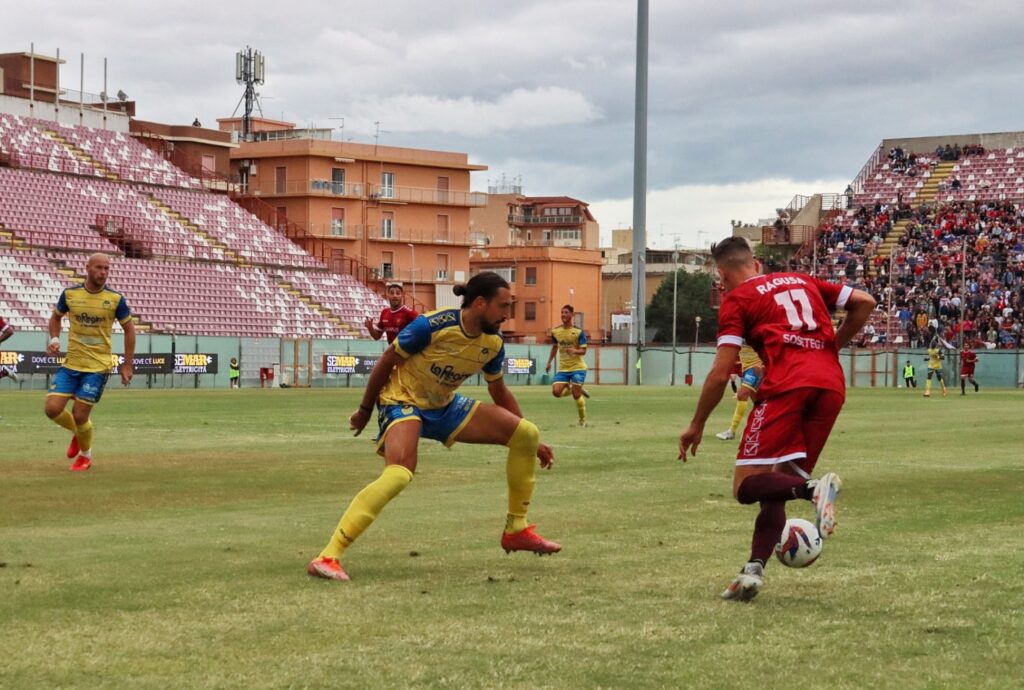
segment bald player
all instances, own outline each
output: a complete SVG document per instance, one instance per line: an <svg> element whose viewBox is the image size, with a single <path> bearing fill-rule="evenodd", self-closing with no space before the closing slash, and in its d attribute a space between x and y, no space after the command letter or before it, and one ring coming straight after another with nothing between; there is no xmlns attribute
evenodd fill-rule
<svg viewBox="0 0 1024 690"><path fill-rule="evenodd" d="M50 340L46 351L53 356L59 355L62 320L66 314L69 321L68 347L65 362L53 378L45 401L45 413L50 419L73 434L66 456L74 459L70 471L85 471L91 467L93 430L91 412L102 396L113 363L111 343L113 322L118 321L124 330L124 362L119 369L122 385L129 385L133 376L133 360L136 336L131 313L124 296L107 285L111 264L108 255L99 253L89 256L86 267L86 278L83 284L66 288L58 299L48 325ZM70 412L65 408L72 398L74 403Z"/></svg>

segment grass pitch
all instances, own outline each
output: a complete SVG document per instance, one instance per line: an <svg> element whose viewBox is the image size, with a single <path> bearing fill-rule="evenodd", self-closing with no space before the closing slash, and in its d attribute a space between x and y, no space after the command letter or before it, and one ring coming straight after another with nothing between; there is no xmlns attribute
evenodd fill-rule
<svg viewBox="0 0 1024 690"><path fill-rule="evenodd" d="M684 466L676 460L676 436L695 408L697 389L592 387L591 428L575 428L575 406L536 387L514 389L524 409L557 451L556 469L539 473L531 517L544 535L564 543L563 553L546 558L501 552L498 541L505 513L504 449L422 442L418 476L344 558L351 584L309 579L303 569L325 542L352 495L381 471L369 438L352 439L345 422L361 390L121 391L113 385L96 411L96 461L89 473L69 474L63 454L68 435L43 417L41 394L0 391L0 687L504 687L513 688L628 687L1019 687L1024 639L1024 486L1020 391L923 399L919 392L854 389L819 466L845 478L838 529L817 564L800 572L770 563L763 592L752 604L722 602L717 597L747 557L754 510L730 499L733 442L715 440L733 410L727 399L712 418L698 457ZM810 504L790 504L790 515L810 517Z"/></svg>

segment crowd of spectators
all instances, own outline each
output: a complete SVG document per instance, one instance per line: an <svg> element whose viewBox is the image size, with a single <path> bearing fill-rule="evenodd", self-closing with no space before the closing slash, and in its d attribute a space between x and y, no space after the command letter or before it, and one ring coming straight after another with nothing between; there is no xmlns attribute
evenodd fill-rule
<svg viewBox="0 0 1024 690"><path fill-rule="evenodd" d="M958 160L963 156L978 156L982 155L986 152L984 147L979 144L968 144L962 147L957 143L953 145L938 146L935 152L935 156L942 161L954 161Z"/></svg>
<svg viewBox="0 0 1024 690"><path fill-rule="evenodd" d="M884 344L888 338L900 337L900 343L913 347L927 346L936 336L957 344L962 333L965 341L974 347L1013 348L1021 344L1024 321L1020 303L1024 300L1024 205L1008 201L963 201L915 208L882 204L859 208L854 214L842 216L821 231L816 252L790 264L790 270L816 271L819 276L845 282L873 293L880 305L873 326L863 334L864 344ZM908 218L907 229L888 257L876 252L896 218Z"/></svg>

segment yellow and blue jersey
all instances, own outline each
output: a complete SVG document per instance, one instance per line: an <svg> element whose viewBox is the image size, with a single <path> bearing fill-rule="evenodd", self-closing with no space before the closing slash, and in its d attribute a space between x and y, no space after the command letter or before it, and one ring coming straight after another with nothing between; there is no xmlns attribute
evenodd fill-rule
<svg viewBox="0 0 1024 690"><path fill-rule="evenodd" d="M928 348L928 368L931 370L942 370L943 366L942 362L943 356L940 348Z"/></svg>
<svg viewBox="0 0 1024 690"><path fill-rule="evenodd" d="M465 380L483 371L485 381L492 382L503 376L504 349L502 336L483 333L471 337L462 329L460 308L434 311L416 318L400 332L392 345L395 351L404 361L392 369L390 376L379 396L379 405L412 405L422 409L437 409L447 406L455 396L455 392Z"/></svg>
<svg viewBox="0 0 1024 690"><path fill-rule="evenodd" d="M559 356L558 367L559 372L585 371L587 366L583 355L572 354L567 351L571 348L587 349L587 339L582 329L572 326L566 327L560 325L551 329L552 342L558 345Z"/></svg>
<svg viewBox="0 0 1024 690"><path fill-rule="evenodd" d="M764 367L763 363L755 350L751 346L744 344L740 349L739 354L740 370L744 372L755 367Z"/></svg>
<svg viewBox="0 0 1024 690"><path fill-rule="evenodd" d="M114 321L124 324L131 320L132 315L124 296L106 286L96 292L90 292L82 284L66 288L58 298L54 311L59 316L68 315L70 324L66 360L63 367L80 372L109 372L112 365L111 333Z"/></svg>

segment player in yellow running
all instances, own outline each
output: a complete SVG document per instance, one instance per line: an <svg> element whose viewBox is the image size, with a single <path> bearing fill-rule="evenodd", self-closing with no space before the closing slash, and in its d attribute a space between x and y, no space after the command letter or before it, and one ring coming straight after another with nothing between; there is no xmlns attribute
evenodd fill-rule
<svg viewBox="0 0 1024 690"><path fill-rule="evenodd" d="M930 397L930 393L932 386L933 374L940 384L943 398L947 396L947 389L943 379L943 362L944 356L940 344L936 339L931 342L928 351L928 370L924 397Z"/></svg>
<svg viewBox="0 0 1024 690"><path fill-rule="evenodd" d="M507 282L494 272L483 272L453 290L463 299L461 309L442 309L418 317L402 330L373 369L358 410L350 416L350 426L358 435L368 423L374 404L378 413L377 452L385 457L385 467L381 476L358 493L345 512L325 549L307 566L308 575L339 581L349 580L339 560L344 552L377 518L385 506L410 483L417 466L419 438L430 438L450 446L457 442L476 444L499 444L507 446L508 511L500 546L507 551L525 551L543 554L557 553L562 546L537 534L526 518L535 482L535 462L550 470L555 458L549 446L539 441L538 427L523 418L519 405L503 381L504 349L499 325L509 317L513 299ZM493 404L480 403L455 392L464 381L483 371Z"/></svg>
<svg viewBox="0 0 1024 690"><path fill-rule="evenodd" d="M764 366L756 351L748 345L744 344L740 349L737 362L738 372L734 371L732 378L730 382L735 393L736 405L729 429L719 433L715 436L724 441L733 440L740 424L745 417L750 401L755 395L760 384L764 377ZM735 381L739 379L739 387Z"/></svg>
<svg viewBox="0 0 1024 690"><path fill-rule="evenodd" d="M552 345L545 371L550 372L555 353L559 353L558 369L552 387L552 393L557 399L572 394L578 411L579 425L585 427L587 423L585 398L590 398L583 387L586 378L587 366L584 359L587 349L587 340L584 332L573 325L574 307L567 304L561 308L561 325L551 329Z"/></svg>
<svg viewBox="0 0 1024 690"><path fill-rule="evenodd" d="M100 401L113 362L111 343L113 321L119 321L124 331L124 362L119 368L122 384L128 386L133 378L133 360L136 336L131 312L123 295L106 285L110 270L110 259L104 253L89 256L84 284L67 288L61 293L49 321L50 340L47 349L49 355L59 355L62 318L67 315L70 322L66 360L52 380L45 404L45 414L59 425L72 432L73 436L67 450L67 458L75 458L70 471L83 471L91 468L93 427L90 417L92 407ZM75 400L70 413L65 408L70 398Z"/></svg>

